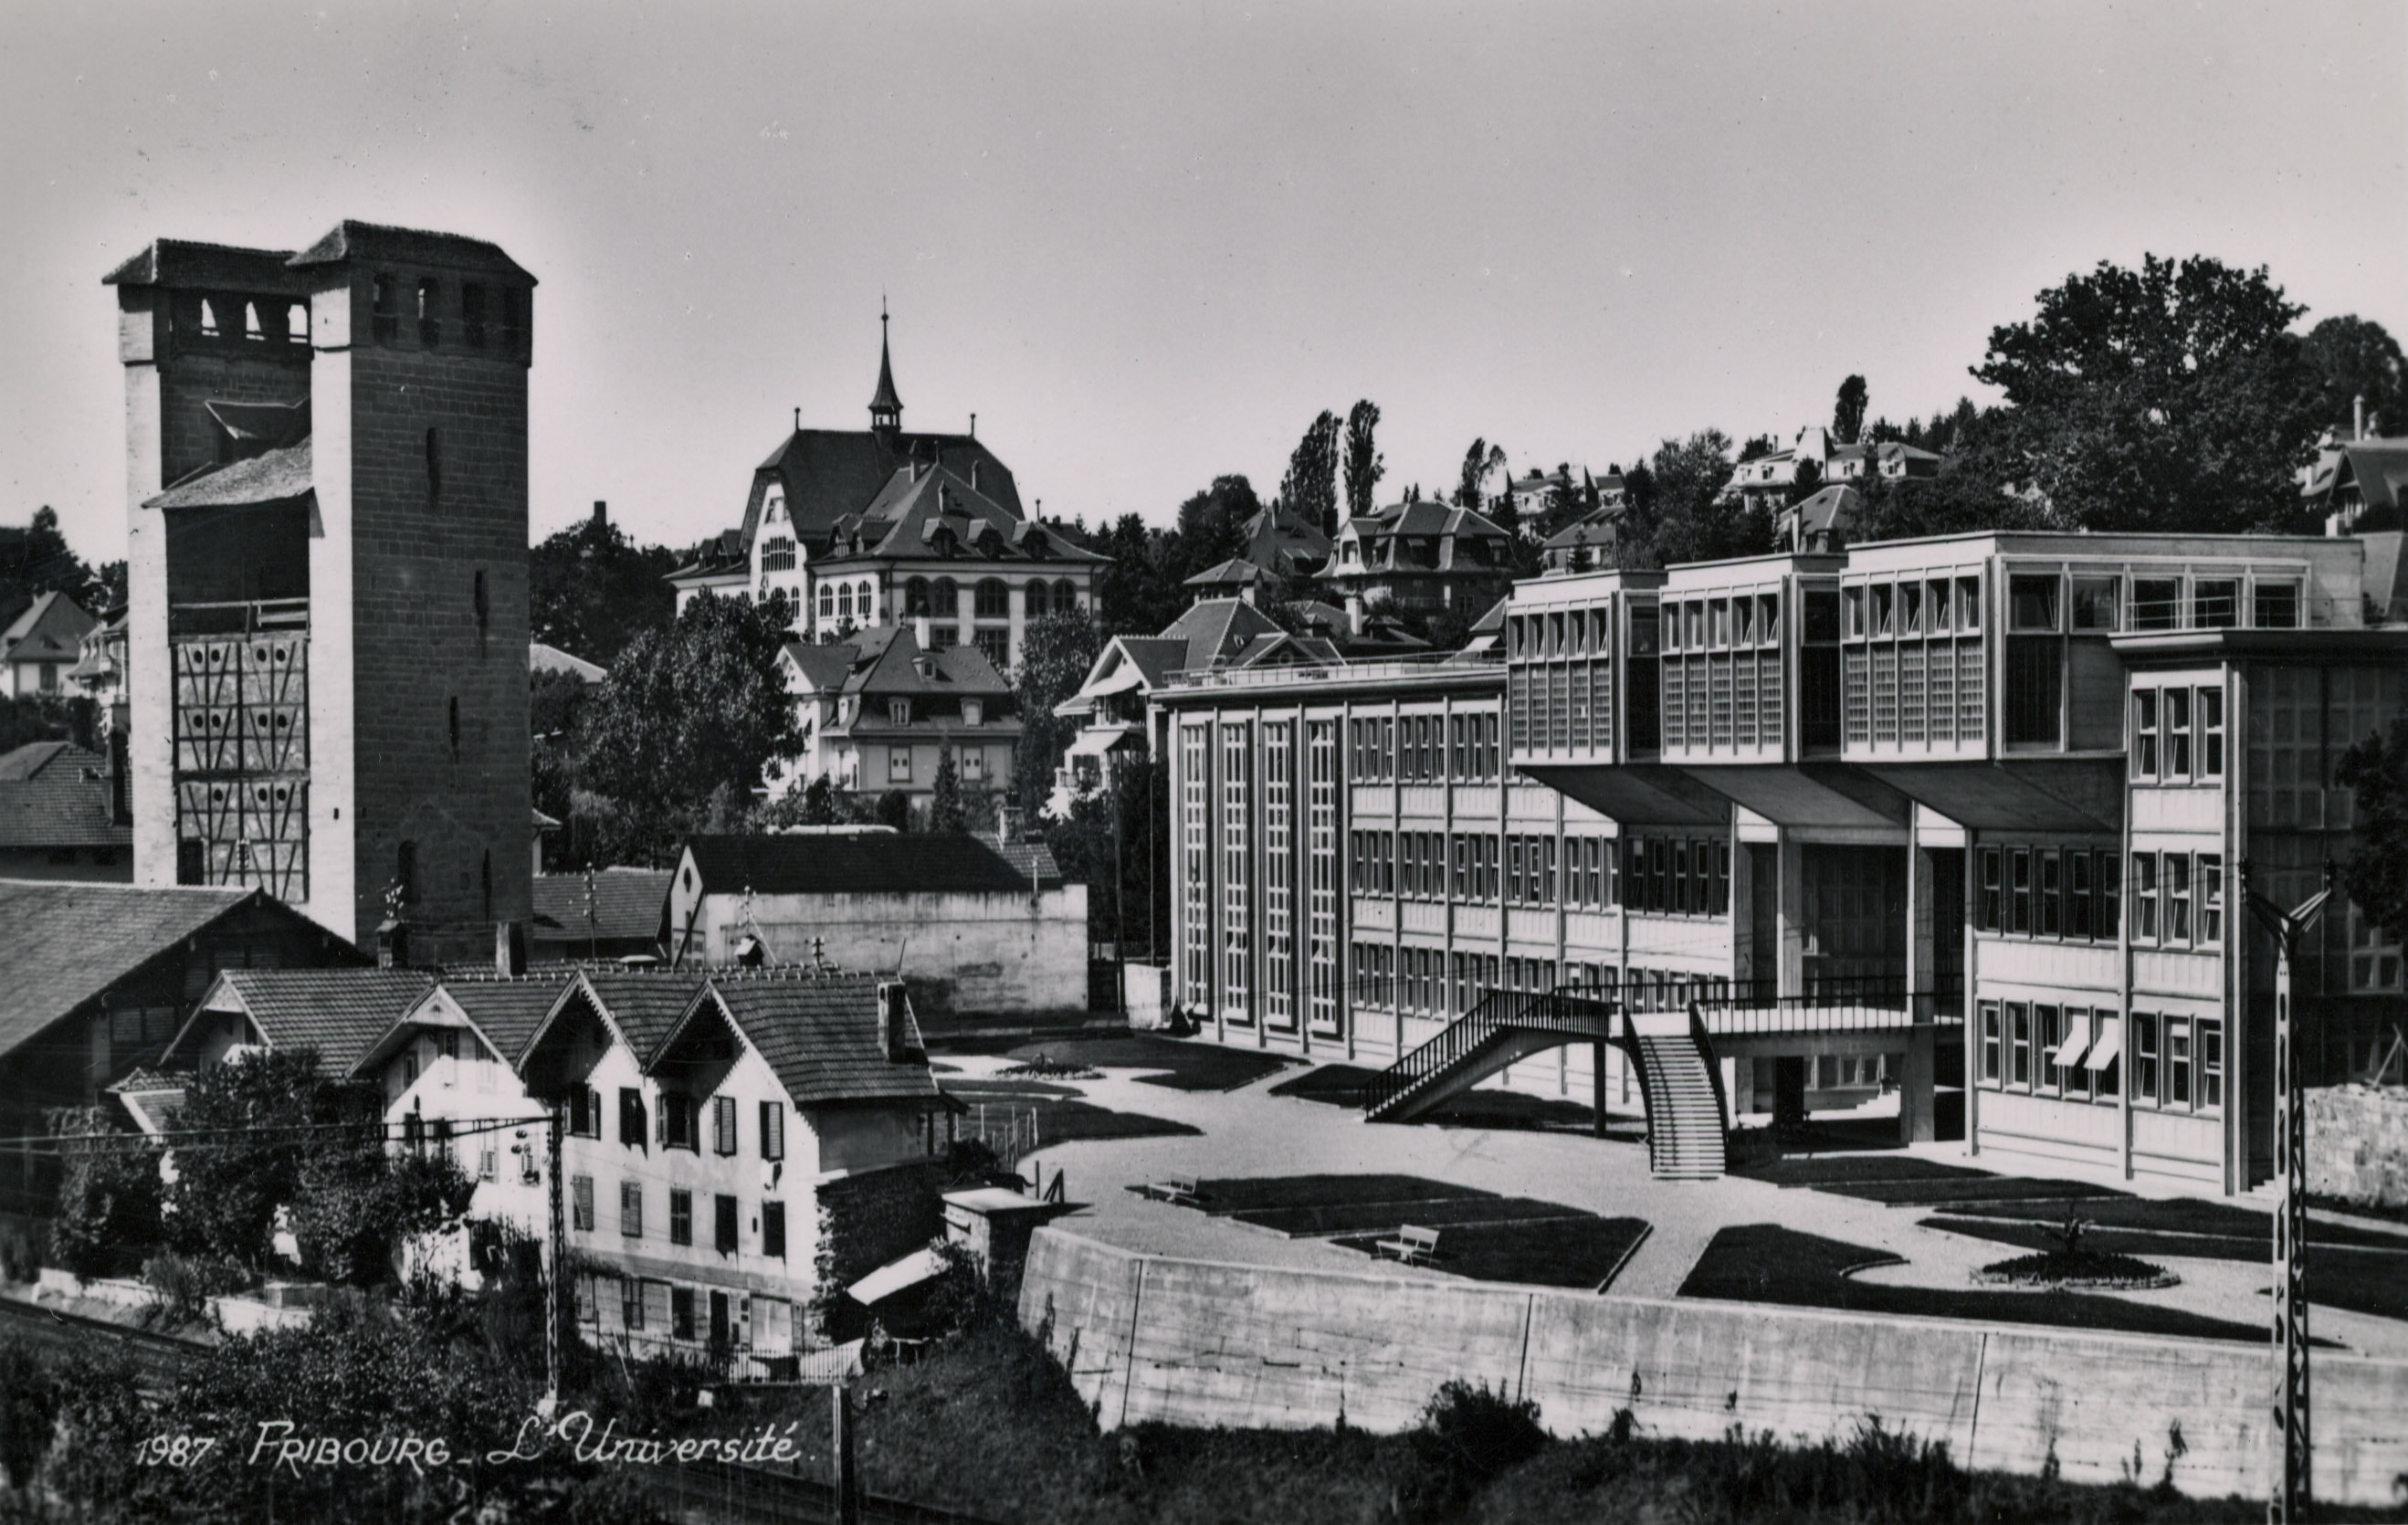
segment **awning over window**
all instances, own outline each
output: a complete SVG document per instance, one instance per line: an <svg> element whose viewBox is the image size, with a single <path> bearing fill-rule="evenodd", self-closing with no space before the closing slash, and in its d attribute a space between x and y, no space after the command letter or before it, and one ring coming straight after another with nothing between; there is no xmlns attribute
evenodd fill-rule
<svg viewBox="0 0 2408 1525"><path fill-rule="evenodd" d="M1131 733L1134 727L1123 727L1092 728L1082 731L1067 750L1066 756L1094 755L1099 756L1109 752Z"/></svg>
<svg viewBox="0 0 2408 1525"><path fill-rule="evenodd" d="M2066 1037L2048 1057L2051 1062L2062 1068L2071 1068L2080 1063L2086 1051L2092 1045L2091 1017L2087 1012L2077 1010L2068 1014L2068 1029Z"/></svg>
<svg viewBox="0 0 2408 1525"><path fill-rule="evenodd" d="M2119 1056L2122 1032L2122 1018L2109 1014L2100 1019L2099 1035L2089 1051L2086 1068L2093 1072L2102 1071L2114 1062Z"/></svg>

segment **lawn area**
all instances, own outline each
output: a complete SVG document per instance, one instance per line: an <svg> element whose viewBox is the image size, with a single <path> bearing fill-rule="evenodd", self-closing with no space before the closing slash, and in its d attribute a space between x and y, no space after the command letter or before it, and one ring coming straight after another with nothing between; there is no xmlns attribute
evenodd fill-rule
<svg viewBox="0 0 2408 1525"><path fill-rule="evenodd" d="M2010 1219L2061 1224L2070 1207L2096 1226L2170 1234L2200 1234L2253 1241L2263 1253L2270 1253L2272 1227L2272 1215L2233 1204L2187 1199L2163 1200L2122 1198L2081 1200L2057 1199L1968 1204L1948 1209L1956 1216ZM2312 1220L2308 1232L2309 1242L2408 1253L2408 1236Z"/></svg>
<svg viewBox="0 0 2408 1525"><path fill-rule="evenodd" d="M1316 1066L1269 1087L1269 1093L1350 1108L1361 1108L1368 1103L1370 1086L1383 1072L1357 1066L1335 1063Z"/></svg>
<svg viewBox="0 0 2408 1525"><path fill-rule="evenodd" d="M1769 1302L1894 1316L1969 1319L2152 1334L2200 1337L2264 1343L2264 1328L2212 1318L2170 1307L2081 1292L1902 1287L1866 1282L1846 1274L1850 1270L1901 1262L1896 1255L1769 1224L1728 1227L1718 1231L1679 1291L1683 1297Z"/></svg>
<svg viewBox="0 0 2408 1525"><path fill-rule="evenodd" d="M1036 1114L1039 1148L1080 1141L1172 1136L1200 1136L1201 1129L1183 1123L1145 1115L1114 1111L1083 1100L1074 1087L1042 1081L1011 1079L1004 1080L947 1080L941 1087L972 1108L959 1125L965 1136L978 1136L980 1109L984 1107L989 1129L1001 1129L1004 1113Z"/></svg>
<svg viewBox="0 0 2408 1525"><path fill-rule="evenodd" d="M1150 1072L1137 1077L1140 1082L1187 1091L1235 1090L1289 1066L1295 1061L1281 1056L1143 1034L1054 1039L1024 1043L1008 1050L1007 1057L1024 1061L1043 1057L1061 1064L1096 1069L1130 1069Z"/></svg>
<svg viewBox="0 0 2408 1525"><path fill-rule="evenodd" d="M1426 1264L1439 1271L1470 1279L1568 1288L1602 1292L1652 1229L1645 1220L1627 1217L1606 1218L1585 1214L1569 1214L1563 1216L1519 1222L1481 1222L1442 1226L1438 1252ZM1338 1239L1333 1243L1377 1257L1379 1240L1391 1235L1381 1233Z"/></svg>
<svg viewBox="0 0 2408 1525"><path fill-rule="evenodd" d="M1825 1184L1814 1188L1830 1193L1893 1206L1939 1206L1975 1202L2024 1202L2048 1201L2116 1199L2128 1195L2113 1188L2080 1182L2014 1177L1983 1176L1970 1179L1946 1179Z"/></svg>
<svg viewBox="0 0 2408 1525"><path fill-rule="evenodd" d="M2309 1302L2395 1319L2408 1319L2408 1252L2336 1247L2315 1243L2313 1229L2308 1249ZM2083 1234L2083 1246L2157 1260L2181 1257L2270 1265L2271 1240L2198 1235L2165 1235L2118 1229L2091 1229ZM2058 1237L2045 1225L1959 1216L1938 1216L1922 1220L1921 1225L2004 1244L2035 1249L2059 1248Z"/></svg>
<svg viewBox="0 0 2408 1525"><path fill-rule="evenodd" d="M1989 1177L1991 1173L1908 1155L1790 1156L1734 1168L1727 1173L1787 1187L1813 1187L1850 1184L1981 1179Z"/></svg>
<svg viewBox="0 0 2408 1525"><path fill-rule="evenodd" d="M1526 1198L1484 1195L1478 1198L1405 1200L1298 1206L1247 1211L1231 1215L1235 1220L1296 1237L1386 1232L1405 1223L1434 1227L1554 1218L1577 1214L1583 1211L1559 1203Z"/></svg>

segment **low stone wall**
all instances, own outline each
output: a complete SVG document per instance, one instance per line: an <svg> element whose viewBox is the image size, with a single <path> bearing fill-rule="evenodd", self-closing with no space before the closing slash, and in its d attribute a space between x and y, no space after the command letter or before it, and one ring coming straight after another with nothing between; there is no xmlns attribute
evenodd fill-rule
<svg viewBox="0 0 2408 1525"><path fill-rule="evenodd" d="M2350 1085L2305 1091L2306 1168L2310 1193L2365 1206L2408 1207L2408 1088Z"/></svg>
<svg viewBox="0 0 2408 1525"><path fill-rule="evenodd" d="M1034 1235L1018 1303L1023 1325L1040 1332L1107 1428L1138 1421L1297 1429L1345 1422L1388 1432L1411 1427L1433 1391L1450 1377L1486 1382L1536 1401L1554 1433L1599 1432L1627 1408L1649 1434L1716 1438L1732 1426L1805 1439L1847 1435L1867 1417L1948 1445L1967 1466L2039 1474L2053 1459L2068 1478L2106 1483L2131 1475L2137 1451L2143 1482L2160 1475L2176 1425L2187 1452L2173 1467L2175 1485L2192 1495L2264 1494L2271 1455L2266 1426L2273 1371L2265 1347L2222 1342L2086 1333L1949 1320L1891 1318L1752 1304L1617 1298L1498 1286L1225 1264L1140 1256L1048 1227ZM2393 1503L2393 1478L2408 1469L2408 1363L2320 1354L2315 1379L2317 1496L2343 1503Z"/></svg>

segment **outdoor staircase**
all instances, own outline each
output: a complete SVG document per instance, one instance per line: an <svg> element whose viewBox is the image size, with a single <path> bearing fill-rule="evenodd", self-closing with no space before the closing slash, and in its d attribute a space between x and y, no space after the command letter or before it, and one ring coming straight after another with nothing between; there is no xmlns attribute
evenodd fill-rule
<svg viewBox="0 0 2408 1525"><path fill-rule="evenodd" d="M1431 1040L1410 1052L1373 1081L1366 1106L1367 1121L1410 1121L1518 1060L1569 1043L1612 1042L1615 1007L1607 1000L1570 992L1496 991Z"/></svg>
<svg viewBox="0 0 2408 1525"><path fill-rule="evenodd" d="M1651 1172L1658 1180L1713 1180L1727 1170L1725 1119L1719 1082L1712 1058L1685 1013L1658 1013L1633 1016L1627 1045L1639 1071L1647 1113Z"/></svg>

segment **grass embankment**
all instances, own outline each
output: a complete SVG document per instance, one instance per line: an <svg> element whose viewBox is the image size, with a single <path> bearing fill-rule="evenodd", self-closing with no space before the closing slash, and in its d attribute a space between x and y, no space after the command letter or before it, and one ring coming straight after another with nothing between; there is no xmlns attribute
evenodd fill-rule
<svg viewBox="0 0 2408 1525"><path fill-rule="evenodd" d="M1799 1447L1764 1435L1707 1442L1663 1441L1625 1424L1614 1433L1550 1441L1520 1408L1491 1398L1456 1402L1414 1433L1372 1436L1358 1430L1195 1430L1148 1424L1103 1434L1064 1373L1027 1334L990 1323L950 1341L916 1365L875 1374L860 1385L859 1456L866 1486L874 1492L961 1509L1004 1525L1236 1525L1308 1520L1319 1525L1591 1525L1591 1521L1716 1521L1738 1525L2019 1525L2066 1521L2087 1525L2261 1520L2263 1502L2188 1499L2154 1477L2109 1488L1963 1470L1942 1446L1869 1427L1848 1441ZM827 1476L825 1398L785 1394L779 1419L795 1418L814 1475ZM2386 1518L2375 1510L2326 1509L2321 1517L2351 1521Z"/></svg>

